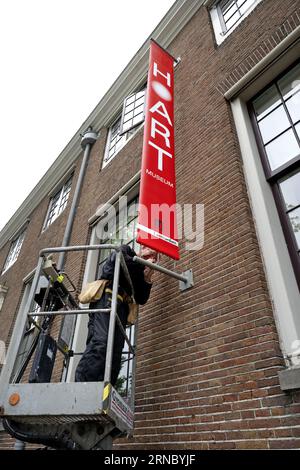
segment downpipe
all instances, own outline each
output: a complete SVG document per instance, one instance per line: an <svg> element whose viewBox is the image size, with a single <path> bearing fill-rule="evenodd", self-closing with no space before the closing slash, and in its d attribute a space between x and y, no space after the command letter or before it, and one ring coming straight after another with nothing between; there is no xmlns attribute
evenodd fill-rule
<svg viewBox="0 0 300 470"><path fill-rule="evenodd" d="M92 146L97 141L98 136L90 126L82 137L81 141L81 145L84 150L84 154L79 173L70 210L66 226L62 243L62 246L68 246L70 241L73 225L76 213L77 207L81 192L91 150ZM64 269L66 252L60 253L57 265L58 270L62 271Z"/></svg>

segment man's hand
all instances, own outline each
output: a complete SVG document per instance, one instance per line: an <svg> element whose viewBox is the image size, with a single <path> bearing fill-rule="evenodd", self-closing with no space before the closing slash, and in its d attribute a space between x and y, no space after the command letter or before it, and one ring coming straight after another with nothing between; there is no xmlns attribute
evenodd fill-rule
<svg viewBox="0 0 300 470"><path fill-rule="evenodd" d="M153 279L154 270L149 267L146 266L144 270L144 279L147 283L151 283L153 282L152 277ZM156 262L156 258L155 257L152 257L147 259L147 261L154 263Z"/></svg>
<svg viewBox="0 0 300 470"><path fill-rule="evenodd" d="M140 256L144 259L153 263L157 262L158 257L158 253L155 251L151 249L144 246L143 245L140 252ZM153 273L154 275L154 270L149 267L146 266L144 270L144 280L148 283L152 283Z"/></svg>

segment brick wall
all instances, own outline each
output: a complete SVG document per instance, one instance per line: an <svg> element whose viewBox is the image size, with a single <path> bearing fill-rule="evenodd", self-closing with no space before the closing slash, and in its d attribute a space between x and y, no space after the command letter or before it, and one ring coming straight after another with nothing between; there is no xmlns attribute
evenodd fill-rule
<svg viewBox="0 0 300 470"><path fill-rule="evenodd" d="M290 18L299 18L300 1L264 0L220 46L216 46L208 12L203 6L173 42L169 51L182 59L175 72L176 98L175 116L176 122L177 190L179 203L205 204L205 242L202 251L183 251L179 263L163 258L163 265L178 271L193 268L195 287L180 294L176 281L157 273L150 301L140 312L137 366L135 431L132 439L118 440L114 448L127 449L245 449L300 448L300 393L284 394L279 387L278 372L284 366L261 258L246 190L239 148L229 105L223 97L225 79L263 44ZM100 139L93 146L70 244L83 244L89 240L88 218L139 170L142 144L142 129L138 132L110 164L101 170L107 132L102 130ZM46 199L34 212L19 260L6 274L7 286L13 282L17 289L10 289L1 314L0 334L5 338L9 330L20 294L21 279L35 266L37 247L60 244L68 210L41 236L40 231L47 205ZM84 256L71 254L67 257L66 269L79 286L82 280Z"/></svg>

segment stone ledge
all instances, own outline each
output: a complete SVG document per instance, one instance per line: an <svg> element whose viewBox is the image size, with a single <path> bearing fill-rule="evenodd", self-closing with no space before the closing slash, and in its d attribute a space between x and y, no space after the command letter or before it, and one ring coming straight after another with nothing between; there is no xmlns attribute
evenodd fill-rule
<svg viewBox="0 0 300 470"><path fill-rule="evenodd" d="M283 391L289 391L300 390L300 366L299 368L287 369L283 370L278 373L279 376L280 386Z"/></svg>

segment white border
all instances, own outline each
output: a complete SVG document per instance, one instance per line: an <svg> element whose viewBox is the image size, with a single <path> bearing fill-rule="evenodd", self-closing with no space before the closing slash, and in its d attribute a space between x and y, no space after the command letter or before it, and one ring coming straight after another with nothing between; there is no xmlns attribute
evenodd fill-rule
<svg viewBox="0 0 300 470"><path fill-rule="evenodd" d="M299 313L300 295L278 214L271 189L265 177L246 104L240 97L231 102L231 106L240 146L249 198L264 265L276 322L282 350L285 358L293 353L293 342L300 339L300 317Z"/></svg>

